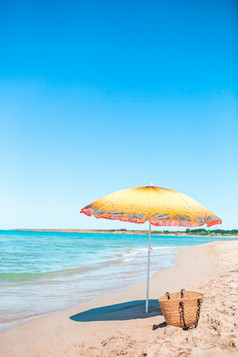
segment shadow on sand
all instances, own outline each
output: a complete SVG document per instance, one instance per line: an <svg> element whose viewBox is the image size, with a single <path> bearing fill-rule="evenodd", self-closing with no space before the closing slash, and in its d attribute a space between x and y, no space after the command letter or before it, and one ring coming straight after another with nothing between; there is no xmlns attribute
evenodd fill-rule
<svg viewBox="0 0 238 357"><path fill-rule="evenodd" d="M140 300L127 302L113 305L105 306L88 310L69 317L71 320L81 322L105 321L120 320L128 320L140 318L149 318L155 316L161 316L162 314L158 300L152 299L154 300L149 300L149 312L147 315L145 312L145 300Z"/></svg>

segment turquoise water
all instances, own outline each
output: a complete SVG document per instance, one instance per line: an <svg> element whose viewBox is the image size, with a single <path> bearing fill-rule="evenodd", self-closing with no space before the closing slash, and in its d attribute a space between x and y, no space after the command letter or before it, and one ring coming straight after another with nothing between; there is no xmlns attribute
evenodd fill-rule
<svg viewBox="0 0 238 357"><path fill-rule="evenodd" d="M142 235L112 234L70 233L34 232L0 231L0 285L1 289L0 304L0 330L31 318L76 305L90 300L104 294L122 290L130 285L134 285L146 279L146 264L148 236ZM176 248L201 244L216 240L212 238L169 236L152 236L151 273L172 266L172 262L176 254Z"/></svg>

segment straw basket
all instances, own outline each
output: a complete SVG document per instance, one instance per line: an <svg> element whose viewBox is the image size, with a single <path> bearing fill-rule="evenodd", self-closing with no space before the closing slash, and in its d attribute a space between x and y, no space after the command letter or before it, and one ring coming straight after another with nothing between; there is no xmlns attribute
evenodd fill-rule
<svg viewBox="0 0 238 357"><path fill-rule="evenodd" d="M167 293L159 298L159 302L165 319L167 324L171 325L185 329L189 329L197 327L198 322L200 315L200 310L204 295L200 293L191 291L186 291L182 288L181 292L171 293Z"/></svg>

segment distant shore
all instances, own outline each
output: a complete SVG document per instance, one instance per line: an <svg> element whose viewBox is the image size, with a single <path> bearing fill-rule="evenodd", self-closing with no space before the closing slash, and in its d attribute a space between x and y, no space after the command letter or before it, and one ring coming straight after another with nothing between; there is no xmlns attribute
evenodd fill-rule
<svg viewBox="0 0 238 357"><path fill-rule="evenodd" d="M33 232L51 232L74 233L88 233L111 234L120 234L141 235L148 235L148 230L137 230L117 229L113 230L85 229L36 229L21 228L16 229L9 229L6 231L10 231ZM178 231L152 231L152 235L162 235L160 236L169 235L189 236L193 236L201 237L199 236L212 237L219 237L238 238L237 232L233 230L230 231L228 230L221 233L221 229L217 234L216 230L212 231L207 231L203 228L202 230L207 232L205 234L201 234L199 229L197 234L194 229L190 232Z"/></svg>

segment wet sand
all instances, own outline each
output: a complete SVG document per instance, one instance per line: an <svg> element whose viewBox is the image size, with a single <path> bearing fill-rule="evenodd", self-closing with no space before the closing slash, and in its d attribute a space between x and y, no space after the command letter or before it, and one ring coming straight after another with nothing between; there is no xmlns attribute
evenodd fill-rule
<svg viewBox="0 0 238 357"><path fill-rule="evenodd" d="M146 283L144 282L119 293L103 296L93 301L70 309L33 320L9 329L0 333L0 356L8 357L49 356L85 356L89 357L140 356L195 356L212 356L238 356L238 350L238 241L221 241L198 246L181 249L175 266L161 271L155 274L150 283L150 302L148 315L144 313ZM157 299L167 291L178 291L182 288L198 291L204 293L205 297L202 307L200 320L197 328L189 331L166 325Z"/></svg>

